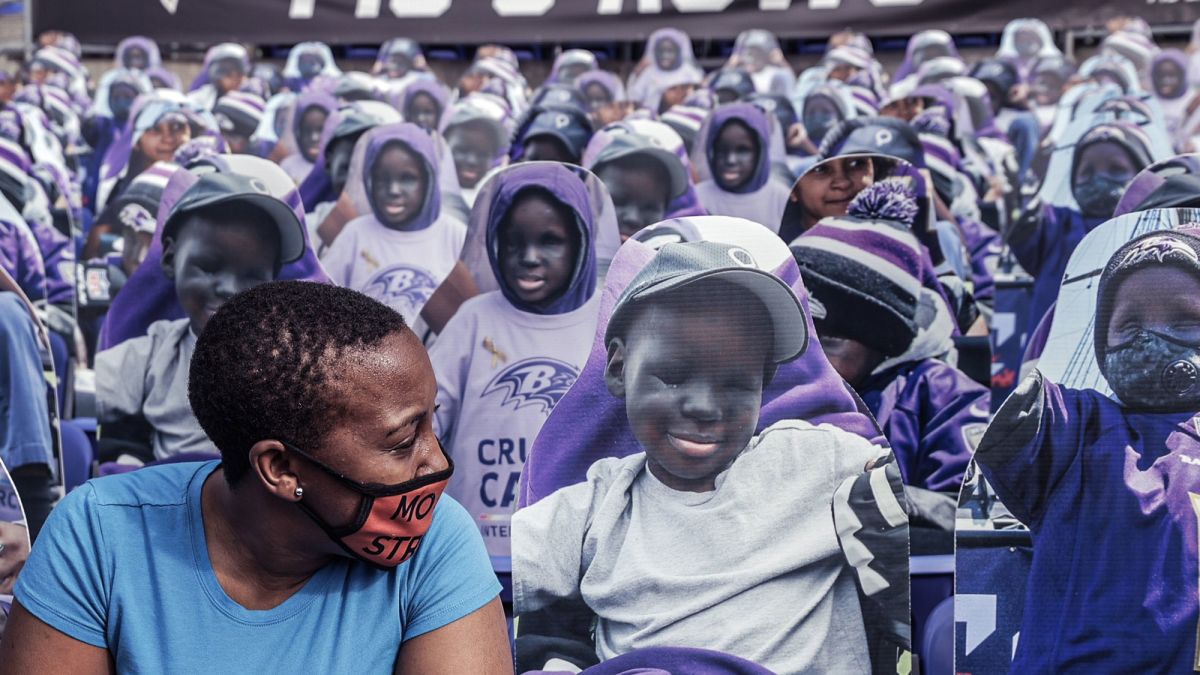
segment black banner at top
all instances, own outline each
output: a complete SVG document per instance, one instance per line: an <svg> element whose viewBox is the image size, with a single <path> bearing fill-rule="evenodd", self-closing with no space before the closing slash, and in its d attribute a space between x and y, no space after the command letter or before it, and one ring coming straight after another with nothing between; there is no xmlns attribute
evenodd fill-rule
<svg viewBox="0 0 1200 675"><path fill-rule="evenodd" d="M781 37L823 37L846 27L877 35L904 35L935 27L955 33L997 32L1011 19L1037 16L1054 29L1101 27L1104 20L1119 15L1139 15L1154 25L1190 23L1200 15L1200 0L895 0L93 0L36 0L32 6L35 33L53 29L71 31L87 44L114 44L128 35L143 34L163 43L206 44L229 41L263 44L287 44L315 39L332 44L369 44L400 36L437 44L624 41L642 39L660 27L677 27L695 38L729 38L746 29L767 28Z"/></svg>

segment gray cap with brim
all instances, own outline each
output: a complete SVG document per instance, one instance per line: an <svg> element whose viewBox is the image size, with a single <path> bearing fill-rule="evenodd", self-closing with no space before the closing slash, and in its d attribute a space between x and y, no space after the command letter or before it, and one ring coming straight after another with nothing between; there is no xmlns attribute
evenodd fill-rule
<svg viewBox="0 0 1200 675"><path fill-rule="evenodd" d="M265 184L259 179L238 174L212 172L201 175L198 181L188 189L170 211L162 228L164 237L170 235L179 222L182 215L203 208L234 202L249 204L264 211L276 227L280 238L280 263L287 264L299 260L304 254L306 242L305 230L292 207L271 194Z"/></svg>
<svg viewBox="0 0 1200 675"><path fill-rule="evenodd" d="M707 241L665 244L659 251L633 279L622 294L613 311L605 336L606 343L610 340L630 307L703 280L716 279L739 286L757 297L768 312L773 331L773 342L769 358L773 364L784 363L799 357L806 351L808 343L807 325L801 303L790 287L781 279L759 267L750 252L739 246Z"/></svg>

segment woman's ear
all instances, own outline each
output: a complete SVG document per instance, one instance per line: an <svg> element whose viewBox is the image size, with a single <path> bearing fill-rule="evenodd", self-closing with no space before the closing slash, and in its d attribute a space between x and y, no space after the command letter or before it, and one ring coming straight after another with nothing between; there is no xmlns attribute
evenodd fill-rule
<svg viewBox="0 0 1200 675"><path fill-rule="evenodd" d="M625 346L622 338L615 338L608 344L607 359L604 376L608 390L615 398L624 399L626 394L625 381Z"/></svg>
<svg viewBox="0 0 1200 675"><path fill-rule="evenodd" d="M283 444L272 440L263 440L254 444L249 451L250 478L258 481L268 492L288 501L297 501L296 490L301 487L299 476L295 473L291 454L284 452Z"/></svg>

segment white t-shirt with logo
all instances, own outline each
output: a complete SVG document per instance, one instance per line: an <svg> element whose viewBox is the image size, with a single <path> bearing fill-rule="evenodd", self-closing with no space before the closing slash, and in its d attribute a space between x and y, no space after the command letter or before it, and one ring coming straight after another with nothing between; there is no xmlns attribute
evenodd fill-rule
<svg viewBox="0 0 1200 675"><path fill-rule="evenodd" d="M383 225L371 214L350 220L322 258L322 265L335 283L361 292L393 308L412 326L424 305L453 268L459 257L466 235L466 225L454 218L440 217L428 227L417 231L393 230Z"/></svg>
<svg viewBox="0 0 1200 675"><path fill-rule="evenodd" d="M447 491L475 518L491 556L505 558L509 555L509 521L515 506L523 464L550 412L578 377L592 347L599 308L599 292L580 308L564 314L540 315L517 310L498 290L475 297L463 304L429 351L438 384L436 429L456 467Z"/></svg>

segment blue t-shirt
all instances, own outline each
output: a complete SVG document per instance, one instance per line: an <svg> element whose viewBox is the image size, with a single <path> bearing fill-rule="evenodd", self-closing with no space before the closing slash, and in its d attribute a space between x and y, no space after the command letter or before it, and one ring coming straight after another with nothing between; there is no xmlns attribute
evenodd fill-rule
<svg viewBox="0 0 1200 675"><path fill-rule="evenodd" d="M248 610L231 599L220 586L208 555L200 504L201 488L219 462L170 464L90 481L72 492L53 510L17 582L15 597L36 617L77 640L110 650L120 672L392 672L401 642L450 624L489 603L500 590L480 536L466 510L447 496L439 500L431 528L414 558L387 572L345 557L328 564L287 600L271 610Z"/></svg>

